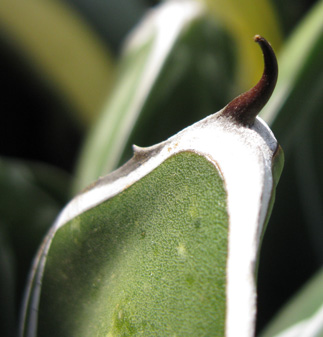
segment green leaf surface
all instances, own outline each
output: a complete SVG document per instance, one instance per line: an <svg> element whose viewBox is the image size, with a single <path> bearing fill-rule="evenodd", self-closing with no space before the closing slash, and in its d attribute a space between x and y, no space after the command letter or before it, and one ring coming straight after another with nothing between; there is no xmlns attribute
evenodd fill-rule
<svg viewBox="0 0 323 337"><path fill-rule="evenodd" d="M185 127L223 107L232 97L233 85L234 61L230 39L220 26L215 23L213 18L207 15L204 8L197 1L184 1L180 3L168 1L148 14L128 39L119 68L117 84L107 105L85 143L79 162L74 189L75 193L101 176L110 172L131 157L131 145L149 146L169 137Z"/></svg>
<svg viewBox="0 0 323 337"><path fill-rule="evenodd" d="M38 336L98 336L171 335L197 335L204 336L224 334L225 293L225 278L227 243L227 224L226 196L222 179L212 164L204 158L192 153L181 153L170 158L151 173L125 191L91 210L73 219L57 232L49 253L43 279L42 295L39 307L40 312Z"/></svg>

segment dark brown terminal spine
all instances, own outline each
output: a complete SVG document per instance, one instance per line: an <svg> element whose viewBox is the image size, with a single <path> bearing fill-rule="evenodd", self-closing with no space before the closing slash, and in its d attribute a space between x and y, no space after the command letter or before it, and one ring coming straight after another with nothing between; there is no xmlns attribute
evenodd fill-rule
<svg viewBox="0 0 323 337"><path fill-rule="evenodd" d="M264 38L258 35L253 38L260 46L262 50L264 58L264 71L262 76L258 83L253 88L237 97L228 104L224 109L221 115L230 117L239 124L247 126L253 126L256 117L267 102L271 96L276 84L278 73L278 68L276 56L269 42Z"/></svg>

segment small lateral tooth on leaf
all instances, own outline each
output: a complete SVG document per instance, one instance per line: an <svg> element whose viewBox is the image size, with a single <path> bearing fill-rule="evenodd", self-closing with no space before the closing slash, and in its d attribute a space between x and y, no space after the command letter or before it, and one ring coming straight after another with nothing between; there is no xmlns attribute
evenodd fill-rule
<svg viewBox="0 0 323 337"><path fill-rule="evenodd" d="M139 155L137 156L142 155L147 153L147 152L146 148L141 147L133 144L132 147L134 155Z"/></svg>
<svg viewBox="0 0 323 337"><path fill-rule="evenodd" d="M221 114L222 116L230 117L239 124L247 126L251 126L254 124L255 118L270 98L277 82L278 68L277 60L274 52L269 42L264 38L259 35L254 35L254 41L258 43L262 50L264 58L264 69L262 77L256 85L246 92L240 95L230 102L224 109Z"/></svg>

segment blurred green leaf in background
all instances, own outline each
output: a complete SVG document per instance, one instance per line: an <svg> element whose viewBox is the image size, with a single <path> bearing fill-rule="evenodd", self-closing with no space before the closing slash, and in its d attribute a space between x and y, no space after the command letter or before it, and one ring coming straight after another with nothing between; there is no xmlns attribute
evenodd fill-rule
<svg viewBox="0 0 323 337"><path fill-rule="evenodd" d="M103 44L90 26L85 23L79 15L63 2L59 1L51 1L23 3L19 1L11 1L3 0L0 9L0 21L2 38L11 46L23 57L25 62L36 71L67 105L78 114L75 117L84 123L92 120L95 116L108 92L113 76L113 67L112 58L107 47Z"/></svg>
<svg viewBox="0 0 323 337"><path fill-rule="evenodd" d="M285 44L279 56L280 72L277 87L271 100L261 114L270 124L275 134L280 141L285 153L286 163L283 176L280 182L280 192L277 196L276 203L271 220L273 226L269 224L267 234L264 239L263 250L263 265L260 261L259 286L259 303L271 316L276 311L279 304L287 299L322 265L323 259L322 241L323 235L323 197L322 182L323 164L322 159L323 95L323 70L322 66L323 48L323 2L319 1L303 19L298 25ZM281 275L272 279L271 283L263 281L271 275Z"/></svg>
<svg viewBox="0 0 323 337"><path fill-rule="evenodd" d="M1 0L0 5L1 122L0 127L0 210L1 336L14 336L24 287L32 259L50 225L68 199L87 185L125 162L132 155L131 144L147 146L158 142L224 106L237 94L251 87L261 75L262 61L258 51L250 42L254 34L261 34L268 39L277 53L280 71L276 91L261 115L270 126L284 149L286 161L274 208L263 243L259 266L257 332L261 331L284 304L321 268L323 260L323 158L322 154L323 98L323 1L294 0L282 1L275 0L247 1L167 1L177 8L177 18L165 17L156 28L152 23L152 9L167 2L142 0L122 1L51 0L22 2L15 0ZM275 334L305 317L308 313L289 320L275 328ZM167 49L160 41L162 31L168 44ZM189 16L185 15L184 6L194 9ZM134 41L134 37L142 29L142 40ZM320 295L323 291L318 280L315 287Z"/></svg>

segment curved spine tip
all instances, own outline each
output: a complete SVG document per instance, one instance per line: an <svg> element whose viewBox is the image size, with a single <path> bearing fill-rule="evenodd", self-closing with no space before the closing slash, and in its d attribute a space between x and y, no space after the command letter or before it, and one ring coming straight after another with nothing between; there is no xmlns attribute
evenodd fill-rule
<svg viewBox="0 0 323 337"><path fill-rule="evenodd" d="M267 102L271 96L276 84L278 75L278 66L276 56L270 44L266 39L259 35L254 35L254 41L259 44L262 50L264 59L264 70L261 78L257 84L251 89L232 100L224 109L221 115L226 116L231 118L239 124L247 126L253 126L256 117Z"/></svg>

